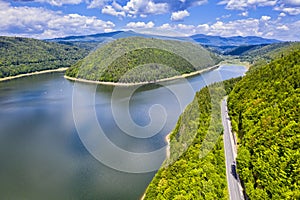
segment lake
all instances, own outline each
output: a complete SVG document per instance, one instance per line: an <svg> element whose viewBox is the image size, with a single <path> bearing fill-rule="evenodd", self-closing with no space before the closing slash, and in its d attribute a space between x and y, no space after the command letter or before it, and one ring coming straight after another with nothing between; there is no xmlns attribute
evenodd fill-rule
<svg viewBox="0 0 300 200"><path fill-rule="evenodd" d="M0 199L7 199L140 199L162 161L165 157L165 137L174 127L185 106L192 101L195 92L208 84L244 75L246 69L241 66L221 66L221 68L183 80L177 80L155 85L145 86L133 89L124 87L120 88L71 82L63 78L63 73L54 73L31 76L0 83Z"/></svg>

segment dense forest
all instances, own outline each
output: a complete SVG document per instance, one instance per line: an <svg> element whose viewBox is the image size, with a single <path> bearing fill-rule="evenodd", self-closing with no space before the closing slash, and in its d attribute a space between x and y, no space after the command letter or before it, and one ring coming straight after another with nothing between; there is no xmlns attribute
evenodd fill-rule
<svg viewBox="0 0 300 200"><path fill-rule="evenodd" d="M50 69L55 69L63 67L68 67L72 65L87 55L88 51L77 47L38 40L34 39L15 37L8 37L0 36L0 78L38 71Z"/></svg>
<svg viewBox="0 0 300 200"><path fill-rule="evenodd" d="M252 48L239 54L241 61L247 61L255 65L252 67L255 68L255 66L260 66L268 64L268 63L277 58L282 57L289 53L290 52L300 48L300 42L281 42L283 43L278 43L266 45L260 45ZM239 47L235 50L238 51L244 49L244 47Z"/></svg>
<svg viewBox="0 0 300 200"><path fill-rule="evenodd" d="M103 72L98 81L120 82L146 82L153 81L182 74L189 73L194 71L193 65L183 58L173 53L164 50L151 48L142 49L134 50L130 52L125 55L121 56L110 64ZM95 80L97 77L93 77L93 74L87 74L87 79ZM70 75L69 71L71 71L71 68L66 75ZM139 65L141 67L134 68ZM172 65L172 68L168 67ZM86 78L82 77L78 76L81 78Z"/></svg>
<svg viewBox="0 0 300 200"><path fill-rule="evenodd" d="M233 129L238 134L239 144L237 163L237 169L240 176L244 183L247 195L252 199L300 199L300 125L299 121L300 105L300 50L298 50L288 53L266 65L262 65L251 70L235 87L229 96L228 103Z"/></svg>
<svg viewBox="0 0 300 200"><path fill-rule="evenodd" d="M240 59L254 64L245 77L214 84L204 88L197 93L193 101L180 117L175 128L169 136L170 144L169 155L147 189L144 199L228 199L226 178L223 143L221 135L223 130L220 114L220 100L229 93L228 104L233 129L238 135L238 147L237 170L250 199L300 199L300 115L300 43L293 42L277 43L278 44L245 46L234 49L232 53L238 55ZM128 83L133 82L151 82L162 79L207 68L220 62L221 58L201 46L186 42L136 37L119 39L103 45L98 49L88 55L88 50L93 47L88 45L83 48L69 45L24 38L12 37L0 37L0 78L49 69L53 69L72 66L66 71L67 76L91 80Z"/></svg>
<svg viewBox="0 0 300 200"><path fill-rule="evenodd" d="M66 73L66 76L98 81L119 82L148 82L155 81L159 79L166 78L203 69L213 66L221 61L220 57L199 45L188 42L182 42L174 40L164 40L152 38L132 37L120 39L101 45L101 47L93 52L87 57L71 67Z"/></svg>
<svg viewBox="0 0 300 200"><path fill-rule="evenodd" d="M175 128L170 135L170 154L146 190L145 199L228 199L226 184L224 154L221 137L216 140L222 132L222 127L220 117L219 103L223 96L229 94L228 103L233 130L238 134L238 146L237 169L249 199L300 199L300 137L299 115L300 101L300 51L298 47L299 43L287 43L279 47L264 50L265 47L254 50L259 52L263 51L267 59L274 59L268 64L257 63L240 81L235 80L225 81L225 92L220 83L207 87L196 93L194 101L189 105L179 119ZM202 141L217 141L216 146ZM201 156L206 149L213 149L203 156Z"/></svg>
<svg viewBox="0 0 300 200"><path fill-rule="evenodd" d="M180 117L175 128L169 136L170 144L170 151L169 156L163 164L163 166L158 172L146 190L145 199L226 199L228 198L225 163L222 135L223 130L220 113L220 100L232 89L234 84L238 79L234 79L221 83L216 83L197 92L193 102L188 106Z"/></svg>

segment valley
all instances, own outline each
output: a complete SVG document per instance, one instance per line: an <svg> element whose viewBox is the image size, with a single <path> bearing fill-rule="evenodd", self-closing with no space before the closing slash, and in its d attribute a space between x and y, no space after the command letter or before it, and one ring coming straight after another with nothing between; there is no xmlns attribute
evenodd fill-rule
<svg viewBox="0 0 300 200"><path fill-rule="evenodd" d="M51 191L46 194L56 199L87 197L91 199L140 199L201 199L229 199L230 195L226 174L225 157L221 111L221 101L228 96L228 112L233 131L237 136L237 158L234 172L239 175L245 198L256 199L296 199L300 198L299 189L299 102L300 64L299 42L284 42L256 37L236 37L224 38L215 36L195 35L188 38L180 38L145 35L131 31L119 31L117 32L43 40L15 37L0 37L0 104L1 158L6 161L2 166L1 197L18 198L25 197L31 199L42 198L44 193L35 192L38 187L45 191L51 185ZM92 147L85 143L80 132L84 129L84 135L98 133L90 123L96 121L114 147L133 156L146 155L158 151L158 156L150 163L139 163L138 167L154 166L154 170L132 173L128 173L128 167L137 162L114 154L112 149L97 150L96 145L106 147L105 142L93 143ZM42 183L37 179L33 170L37 170L40 176L50 173L54 176ZM157 131L155 135L143 138L142 134L152 134L153 130ZM17 188L22 188L19 193L14 187L15 183L20 183ZM164 138L169 134L169 141L167 145ZM27 160L33 164L33 169L27 165ZM94 101L87 100L86 97L93 97ZM17 146L25 151L11 148ZM170 150L166 159L166 149Z"/></svg>

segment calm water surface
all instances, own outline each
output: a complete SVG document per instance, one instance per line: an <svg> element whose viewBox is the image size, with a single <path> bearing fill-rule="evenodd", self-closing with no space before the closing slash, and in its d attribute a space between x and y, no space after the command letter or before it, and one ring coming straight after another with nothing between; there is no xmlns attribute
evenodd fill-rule
<svg viewBox="0 0 300 200"><path fill-rule="evenodd" d="M72 105L72 99L74 83L64 79L62 73L52 73L22 78L0 83L0 199L102 199L106 200L113 199L139 199L156 172L140 173L126 173L111 168L101 163L90 154L81 141L74 123ZM167 115L167 120L162 130L154 136L146 139L132 137L124 133L115 122L111 109L111 98L114 87L108 86L98 86L95 95L95 106L97 120L108 138L116 145L125 150L136 153L153 151L166 146L164 138L174 127L181 112L176 96L165 87L152 86L139 88L131 97L129 108L131 118L137 125L144 126L150 123L149 110L155 103L163 106ZM195 91L210 83L241 76L245 73L244 67L232 66L223 66L216 70L187 79ZM167 84L176 87L180 85L176 80ZM186 102L190 102L194 95L186 96Z"/></svg>

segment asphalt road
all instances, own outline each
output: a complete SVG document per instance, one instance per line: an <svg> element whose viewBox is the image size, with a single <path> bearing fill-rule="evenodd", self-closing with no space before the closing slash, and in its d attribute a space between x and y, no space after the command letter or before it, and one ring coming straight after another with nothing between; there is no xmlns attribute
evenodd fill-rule
<svg viewBox="0 0 300 200"><path fill-rule="evenodd" d="M238 175L236 172L236 153L235 140L233 135L231 131L231 127L229 118L227 110L227 104L226 99L223 99L221 105L221 109L222 121L224 129L224 136L223 134L224 140L225 157L226 163L226 172L228 187L229 192L230 200L244 200L244 198L241 185L239 180Z"/></svg>

